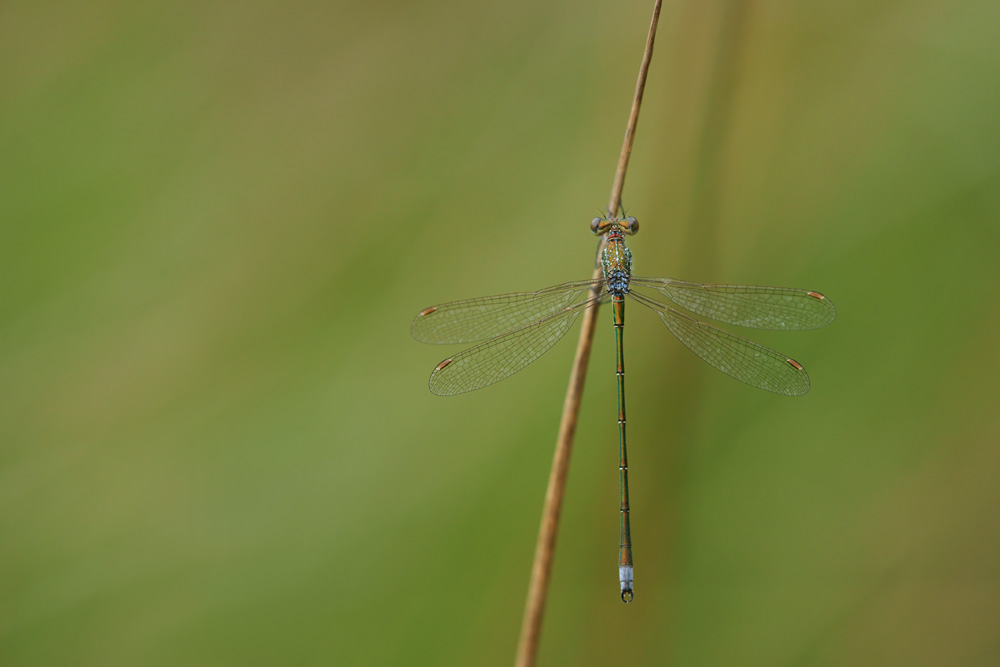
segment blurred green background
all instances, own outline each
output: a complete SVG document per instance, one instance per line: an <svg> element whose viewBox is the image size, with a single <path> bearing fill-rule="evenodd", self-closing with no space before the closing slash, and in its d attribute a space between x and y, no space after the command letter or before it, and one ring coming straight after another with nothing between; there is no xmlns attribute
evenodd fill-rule
<svg viewBox="0 0 1000 667"><path fill-rule="evenodd" d="M576 332L528 370L490 389L445 400L426 391L427 374L448 353L410 340L410 317L430 303L544 286L589 276L595 243L587 224L607 200L651 10L651 2L366 3L36 3L12 0L0 9L0 665L506 665L513 660L546 481ZM801 400L773 396L732 381L695 358L650 313L631 308L627 341L636 600L626 608L617 597L617 445L612 326L602 311L571 471L539 659L544 665L1000 665L1000 355L997 351L1000 231L1000 5L993 1L687 2L665 5L624 198L643 230L631 243L637 275L797 286L823 291L837 303L840 319L825 331L755 335L808 366L814 390Z"/></svg>

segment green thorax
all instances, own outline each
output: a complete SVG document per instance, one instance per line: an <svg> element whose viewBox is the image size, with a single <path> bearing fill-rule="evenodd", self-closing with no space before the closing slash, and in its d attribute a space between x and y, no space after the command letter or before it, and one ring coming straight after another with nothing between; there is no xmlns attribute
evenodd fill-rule
<svg viewBox="0 0 1000 667"><path fill-rule="evenodd" d="M608 233L608 241L602 253L601 262L604 276L609 293L613 295L622 295L628 292L629 282L631 271L632 258L631 253L625 244L623 234L615 228Z"/></svg>

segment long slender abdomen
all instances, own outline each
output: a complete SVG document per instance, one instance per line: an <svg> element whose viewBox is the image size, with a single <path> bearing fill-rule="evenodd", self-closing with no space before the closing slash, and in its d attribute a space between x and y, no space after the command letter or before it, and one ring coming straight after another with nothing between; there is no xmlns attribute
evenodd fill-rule
<svg viewBox="0 0 1000 667"><path fill-rule="evenodd" d="M613 303L617 356L618 416L620 448L620 539L619 572L622 601L628 603L633 599L633 564L630 531L627 449L626 444L626 430L624 348L623 344L624 322L624 296L616 293Z"/></svg>

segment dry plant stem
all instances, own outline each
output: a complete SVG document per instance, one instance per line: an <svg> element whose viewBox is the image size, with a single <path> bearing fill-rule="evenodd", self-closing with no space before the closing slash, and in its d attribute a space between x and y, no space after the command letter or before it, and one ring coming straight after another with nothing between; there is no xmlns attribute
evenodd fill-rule
<svg viewBox="0 0 1000 667"><path fill-rule="evenodd" d="M544 612L562 502L584 384L590 356L598 308L594 307L585 310L582 326L566 395L542 514L516 660L517 667L529 667L534 665ZM601 276L601 269L596 267L593 276L596 280Z"/></svg>
<svg viewBox="0 0 1000 667"><path fill-rule="evenodd" d="M662 0L656 0L635 90L622 148L614 179L608 207L609 212L614 216L620 205L626 172L632 147L649 66L651 61L655 36Z"/></svg>
<svg viewBox="0 0 1000 667"><path fill-rule="evenodd" d="M577 349L566 395L541 521L515 665L518 667L534 666L544 612L560 514L586 373L591 351L598 307L585 310ZM609 213L614 215L619 207L652 51L662 0L656 0L620 156L615 175L608 207ZM602 277L599 264L595 267L593 279ZM598 253L606 240L602 238Z"/></svg>

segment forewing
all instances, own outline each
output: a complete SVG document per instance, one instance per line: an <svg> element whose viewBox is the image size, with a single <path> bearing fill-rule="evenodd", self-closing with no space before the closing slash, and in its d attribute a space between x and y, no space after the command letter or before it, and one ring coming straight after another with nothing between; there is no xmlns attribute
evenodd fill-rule
<svg viewBox="0 0 1000 667"><path fill-rule="evenodd" d="M601 281L586 280L561 284L535 292L522 292L451 302L425 309L416 316L411 324L411 334L418 341L437 344L468 343L490 339L525 327L533 323L544 320L586 301L593 286Z"/></svg>
<svg viewBox="0 0 1000 667"><path fill-rule="evenodd" d="M581 312L601 299L592 299L529 325L483 342L441 362L430 375L429 386L431 392L438 395L452 395L476 390L504 379L529 365L552 347L567 331Z"/></svg>
<svg viewBox="0 0 1000 667"><path fill-rule="evenodd" d="M802 395L808 392L810 385L809 376L799 363L773 350L728 332L701 322L671 307L637 295L636 300L655 310L667 327L681 342L706 362L726 374L749 385L782 395Z"/></svg>
<svg viewBox="0 0 1000 667"><path fill-rule="evenodd" d="M750 328L780 330L803 330L823 327L833 322L836 316L836 310L832 302L820 293L801 289L777 287L741 285L709 285L666 278L632 278L632 283L657 290L672 302L695 314L721 322Z"/></svg>

